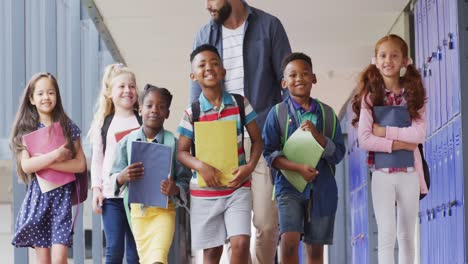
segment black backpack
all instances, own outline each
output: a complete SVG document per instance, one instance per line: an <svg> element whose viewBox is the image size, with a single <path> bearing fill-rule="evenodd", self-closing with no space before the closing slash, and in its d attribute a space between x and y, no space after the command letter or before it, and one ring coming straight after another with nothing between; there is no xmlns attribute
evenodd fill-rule
<svg viewBox="0 0 468 264"><path fill-rule="evenodd" d="M424 173L424 178L428 189L429 191L430 185L430 177L429 168L424 156L423 146L422 144L418 144L418 148L420 152L422 161L422 165ZM420 193L420 198L418 199L422 200L427 194L424 194Z"/></svg>
<svg viewBox="0 0 468 264"><path fill-rule="evenodd" d="M103 150L103 154L105 154L107 140L107 133L110 125L113 119L114 115L114 113L111 114L105 117L103 124L103 125L101 128L101 135ZM142 124L142 118L139 114L138 111L134 110L134 114L137 119L141 127Z"/></svg>

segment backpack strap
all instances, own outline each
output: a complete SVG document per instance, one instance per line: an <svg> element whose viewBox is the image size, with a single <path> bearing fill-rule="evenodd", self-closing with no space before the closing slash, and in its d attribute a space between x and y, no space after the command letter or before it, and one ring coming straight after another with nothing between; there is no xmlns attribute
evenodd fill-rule
<svg viewBox="0 0 468 264"><path fill-rule="evenodd" d="M244 146L244 128L246 124L245 107L244 102L244 98L243 96L239 94L231 93L231 94L234 98L239 109L240 118L241 124L242 142L242 149Z"/></svg>
<svg viewBox="0 0 468 264"><path fill-rule="evenodd" d="M108 130L112 121L114 117L114 113L111 114L105 117L103 124L103 125L101 128L101 137L103 149L103 154L105 154L107 140L107 136ZM142 118L139 114L137 110L133 110L134 114L140 126L142 125Z"/></svg>
<svg viewBox="0 0 468 264"><path fill-rule="evenodd" d="M174 176L175 170L175 161L176 157L175 144L175 137L173 133L169 131L165 130L164 131L164 145L171 147L172 151L172 160L171 173L171 177L174 181L175 179L175 174Z"/></svg>
<svg viewBox="0 0 468 264"><path fill-rule="evenodd" d="M195 157L196 153L195 152L195 125L194 127L195 122L198 122L200 114L200 103L198 99L194 101L193 101L191 105L192 113L192 120L193 134L193 138L191 146L191 152L194 157Z"/></svg>
<svg viewBox="0 0 468 264"><path fill-rule="evenodd" d="M322 131L323 135L333 140L334 140L337 119L334 110L329 106L320 102L317 98L316 100L321 109L323 122L323 127Z"/></svg>
<svg viewBox="0 0 468 264"><path fill-rule="evenodd" d="M323 122L322 134L326 137L331 138L329 139L334 140L336 128L337 119L334 111L331 107L326 104L321 103L317 98L316 100L321 109L322 115L322 124ZM334 175L335 175L336 167L337 166L330 164L328 161L327 164Z"/></svg>
<svg viewBox="0 0 468 264"><path fill-rule="evenodd" d="M275 105L275 110L278 122L280 128L281 138L281 142L282 148L284 145L288 134L289 124L289 116L288 107L286 102L281 102Z"/></svg>

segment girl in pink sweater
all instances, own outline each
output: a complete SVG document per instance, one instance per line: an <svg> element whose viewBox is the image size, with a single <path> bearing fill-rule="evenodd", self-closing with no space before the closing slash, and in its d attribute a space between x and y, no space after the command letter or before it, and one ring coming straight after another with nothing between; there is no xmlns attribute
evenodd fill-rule
<svg viewBox="0 0 468 264"><path fill-rule="evenodd" d="M368 164L373 174L371 185L372 197L378 228L378 259L380 264L394 263L394 249L395 239L398 238L400 264L414 263L415 253L415 230L419 208L419 194L428 192L424 177L421 158L417 145L424 142L426 130L425 105L426 96L421 77L408 55L408 46L402 38L396 35L389 35L380 39L375 46L375 54L371 64L362 73L358 87L358 92L353 101L353 110L356 115L352 122L354 126L358 125L358 136L359 146L368 152ZM411 126L402 128L389 126L385 127L380 126L374 122L373 106L391 106L394 105L406 105L412 121ZM383 152L392 153L393 150L412 150L414 154L414 165L409 167L375 169L374 162L374 152ZM395 218L395 204L397 204L397 218Z"/></svg>

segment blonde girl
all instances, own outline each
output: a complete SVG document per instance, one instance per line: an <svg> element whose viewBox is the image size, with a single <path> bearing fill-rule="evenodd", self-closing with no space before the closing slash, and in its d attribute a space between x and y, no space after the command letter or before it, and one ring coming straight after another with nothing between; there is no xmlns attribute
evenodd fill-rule
<svg viewBox="0 0 468 264"><path fill-rule="evenodd" d="M122 64L110 64L105 70L102 81L102 86L96 107L97 109L88 134L92 144L91 180L93 195L92 204L94 213L102 214L104 231L106 238L106 248L105 253L106 263L122 263L124 252L126 252L126 259L129 264L138 263L139 260L134 239L124 209L123 198L116 193L116 183L109 175L113 164L117 143L115 137L116 133L141 126L141 118L138 113L138 93L135 76L132 70Z"/></svg>

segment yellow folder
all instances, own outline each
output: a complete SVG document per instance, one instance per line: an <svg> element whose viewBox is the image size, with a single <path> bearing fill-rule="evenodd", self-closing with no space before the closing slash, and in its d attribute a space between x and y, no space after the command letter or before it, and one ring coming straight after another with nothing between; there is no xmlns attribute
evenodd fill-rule
<svg viewBox="0 0 468 264"><path fill-rule="evenodd" d="M229 182L233 177L232 170L238 167L238 157L237 134L237 125L235 120L222 120L224 121L195 122L195 140L196 158L204 162L221 171L222 175L220 181L223 186L227 186ZM206 184L203 178L198 171L197 181L198 187L206 187Z"/></svg>

